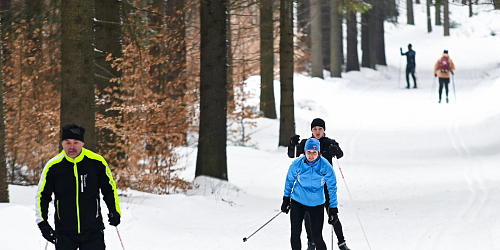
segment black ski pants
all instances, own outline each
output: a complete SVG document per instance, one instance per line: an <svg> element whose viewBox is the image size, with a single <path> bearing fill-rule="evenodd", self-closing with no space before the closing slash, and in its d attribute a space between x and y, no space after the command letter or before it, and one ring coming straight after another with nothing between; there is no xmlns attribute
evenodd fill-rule
<svg viewBox="0 0 500 250"><path fill-rule="evenodd" d="M333 225L334 231L337 237L339 243L341 243L345 241L345 239L343 233L342 226L340 220L336 220L338 221L334 224ZM310 241L314 242L312 235L312 231L311 226L309 214L306 211L304 219L304 225L306 230L308 241ZM328 215L328 207L330 206L326 206L326 202L325 205L326 212Z"/></svg>
<svg viewBox="0 0 500 250"><path fill-rule="evenodd" d="M310 241L314 242L313 240L311 226L309 215L306 211L304 219L304 225L306 230L308 241ZM332 226L334 227L334 231L337 237L339 243L341 243L345 241L344 234L343 236L342 226L340 222L340 220L339 220ZM324 205L324 206L328 215L329 203L329 195L326 183L324 186L325 197L326 201Z"/></svg>
<svg viewBox="0 0 500 250"><path fill-rule="evenodd" d="M313 239L317 250L326 250L326 245L323 239L322 234L324 219L323 205L312 207L306 206L292 199L290 207L291 236L291 244L292 250L301 250L301 241L300 237L302 229L302 224L306 211L309 215L311 228Z"/></svg>
<svg viewBox="0 0 500 250"><path fill-rule="evenodd" d="M442 93L443 87L444 85L445 89L446 96L448 99L448 94L449 90L448 86L450 81L450 78L441 78L440 76L439 81L439 100L441 100Z"/></svg>
<svg viewBox="0 0 500 250"><path fill-rule="evenodd" d="M409 76L411 73L414 83L414 87L417 87L416 79L415 74L415 66L407 65L406 70L406 74L407 88L410 88L410 81Z"/></svg>
<svg viewBox="0 0 500 250"><path fill-rule="evenodd" d="M75 249L84 250L105 250L104 235L103 231L92 231L94 232L80 233L82 234L74 233L69 233L63 232L65 233L56 232L56 236L57 240L55 245L57 250L77 250Z"/></svg>

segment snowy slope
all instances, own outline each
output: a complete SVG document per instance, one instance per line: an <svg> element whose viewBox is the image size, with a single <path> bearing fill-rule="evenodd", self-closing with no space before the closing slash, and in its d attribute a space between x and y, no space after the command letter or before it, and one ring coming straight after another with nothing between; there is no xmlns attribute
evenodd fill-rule
<svg viewBox="0 0 500 250"><path fill-rule="evenodd" d="M500 124L500 12L496 11L484 11L469 19L467 7L451 6L452 20L461 26L451 30L451 37L443 37L442 27L433 27L434 32L428 35L425 23L425 9L423 5L415 5L416 26L386 24L386 53L388 65L376 71L369 69L343 74L343 78L312 79L300 74L295 75L296 132L304 138L310 136L310 121L319 116L326 121L326 135L337 140L346 155L339 161L355 205L351 202L337 165L334 166L338 177L339 215L348 245L353 250L369 249L356 214L357 210L371 249L391 250L412 249L460 250L473 249L500 249ZM252 134L251 147L228 146L228 167L229 183L207 178L199 178L195 181L201 187L188 193L162 196L128 190L122 193L120 200L124 219L118 227L126 249L154 250L165 249L289 249L289 217L283 213L243 244L242 238L247 237L279 212L285 176L291 160L286 155L286 149L277 147L279 121L259 118L257 128L247 128ZM45 249L45 243L34 221L34 199L36 187L10 186L11 204L0 204L0 250ZM431 70L444 49L448 49L457 67L454 79L456 96L451 88L450 103L437 104L436 83ZM405 60L399 53L399 46L405 50L408 43L412 43L417 55L418 89L403 89ZM185 156L180 163L186 166L183 178L194 179L196 147L183 148ZM122 249L115 229L108 226L105 232L108 249ZM249 79L248 89L255 93L249 103L257 103L259 77ZM325 223L323 234L329 250L331 245L331 228ZM276 82L276 97L279 104L279 82ZM403 23L405 11L399 19Z"/></svg>

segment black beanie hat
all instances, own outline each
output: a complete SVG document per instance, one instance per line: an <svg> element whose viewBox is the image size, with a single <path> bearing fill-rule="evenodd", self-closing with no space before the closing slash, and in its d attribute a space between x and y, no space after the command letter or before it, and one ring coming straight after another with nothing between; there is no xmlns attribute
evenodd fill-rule
<svg viewBox="0 0 500 250"><path fill-rule="evenodd" d="M311 124L311 130L316 126L318 126L323 127L326 132L326 128L324 120L320 119L322 118L317 118L313 120Z"/></svg>
<svg viewBox="0 0 500 250"><path fill-rule="evenodd" d="M63 141L67 139L75 139L84 142L84 140L85 128L82 127L76 124L68 124L62 128L62 141Z"/></svg>
<svg viewBox="0 0 500 250"><path fill-rule="evenodd" d="M448 50L444 50L444 52L442 53L448 54Z"/></svg>

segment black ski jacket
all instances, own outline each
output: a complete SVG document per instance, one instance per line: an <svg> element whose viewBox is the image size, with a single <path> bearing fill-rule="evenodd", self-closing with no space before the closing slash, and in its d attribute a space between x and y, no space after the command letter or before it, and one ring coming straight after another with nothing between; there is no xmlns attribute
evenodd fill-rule
<svg viewBox="0 0 500 250"><path fill-rule="evenodd" d="M319 139L320 145L321 155L326 158L329 162L333 166L332 160L334 155L331 154L330 149L331 146L335 146L339 148L336 154L337 159L339 159L343 156L343 152L336 141L327 137L323 137ZM300 156L300 155L305 153L304 150L305 144L307 140L308 139L302 139L298 145L297 144L296 153L294 156L289 155L290 158L292 158ZM289 152L293 152L295 145L289 144L288 148ZM309 137L312 138L314 137Z"/></svg>
<svg viewBox="0 0 500 250"><path fill-rule="evenodd" d="M64 150L53 158L46 164L39 182L36 198L36 220L37 224L48 219L48 206L52 198L52 193L56 194L54 203L55 209L55 227L56 231L80 233L103 230L104 226L100 206L100 191L107 206L110 212L117 212L121 215L115 180L113 180L112 174L106 162L103 157L89 150L83 148L81 154L74 159L67 156Z"/></svg>

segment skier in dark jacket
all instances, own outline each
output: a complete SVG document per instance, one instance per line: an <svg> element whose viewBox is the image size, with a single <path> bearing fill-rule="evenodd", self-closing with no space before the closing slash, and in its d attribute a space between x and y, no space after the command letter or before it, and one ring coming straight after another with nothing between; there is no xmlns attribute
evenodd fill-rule
<svg viewBox="0 0 500 250"><path fill-rule="evenodd" d="M333 165L332 160L334 156L339 159L343 156L343 152L335 140L327 137L325 133L326 127L324 120L320 118L316 118L311 123L312 138L318 139L320 143L321 154L329 163ZM305 153L304 149L307 139L303 139L299 143L300 135L295 135L291 137L291 141L288 147L288 156L291 158L297 157ZM349 250L346 244L341 224L338 219L333 225L338 241L338 245L341 250ZM307 214L306 212L304 220L308 241L308 250L315 250L315 244L313 240L310 220L308 212ZM323 188L325 189L326 201L324 205L328 214L329 204L329 199L327 189L327 185Z"/></svg>
<svg viewBox="0 0 500 250"><path fill-rule="evenodd" d="M49 161L44 168L38 186L36 197L36 221L45 239L54 244L57 250L105 250L103 230L104 226L100 206L100 191L109 211L108 217L110 225L117 226L120 222L121 214L115 181L109 168L103 157L91 151L84 148L84 128L75 124L69 124L62 128L62 141L63 151ZM55 209L54 219L55 223L55 232L48 222L48 207L54 193L55 195L54 205Z"/></svg>
<svg viewBox="0 0 500 250"><path fill-rule="evenodd" d="M322 236L322 232L324 220L323 206L326 201L324 187L326 183L329 195L328 223L333 224L338 220L336 176L332 166L325 158L321 156L320 143L316 138L309 138L305 144L305 156L301 156L292 162L287 174L284 191L283 202L281 208L282 212L287 213L291 210L290 214L291 232L291 242L292 250L301 250L301 241L300 236L302 228L302 222L307 212L309 214L312 236L318 250L326 250L327 248Z"/></svg>
<svg viewBox="0 0 500 250"><path fill-rule="evenodd" d="M404 53L403 54L402 48L400 48L401 56L405 56L407 57L406 76L407 86L406 88L410 89L410 85L409 74L411 74L414 82L414 87L412 88L417 88L417 86L415 74L415 70L416 66L415 59L416 52L413 50L412 51L412 46L410 43L408 46L408 51Z"/></svg>

